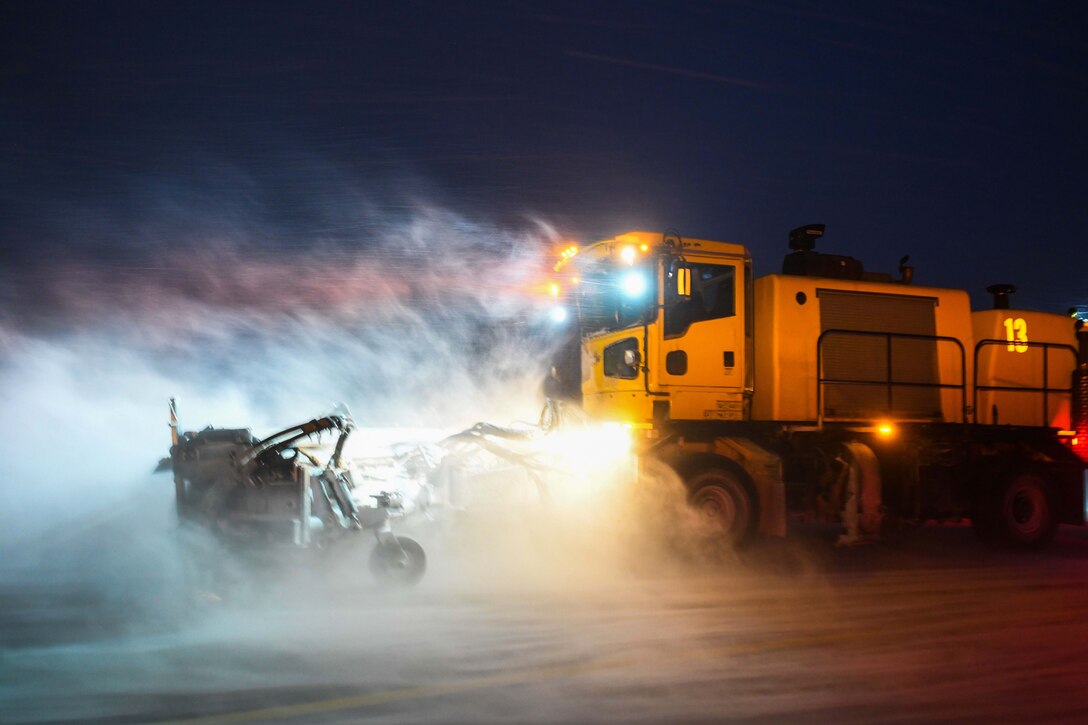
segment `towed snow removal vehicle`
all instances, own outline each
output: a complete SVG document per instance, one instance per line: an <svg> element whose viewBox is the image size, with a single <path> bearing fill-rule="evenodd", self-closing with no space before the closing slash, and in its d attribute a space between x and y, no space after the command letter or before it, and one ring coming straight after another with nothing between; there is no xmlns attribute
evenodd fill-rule
<svg viewBox="0 0 1088 725"><path fill-rule="evenodd" d="M173 471L178 522L203 527L230 549L274 557L286 550L333 551L365 532L372 533L376 542L369 559L370 570L379 583L414 584L422 578L427 564L424 550L414 539L393 534L390 522L402 513L402 499L398 493L382 491L366 503L355 500L355 481L342 459L345 444L355 425L345 410L286 428L259 440L249 429L218 429L210 427L194 432L179 433L175 400L170 401L172 440L171 455L160 463L160 469ZM325 433L334 433L337 442L324 465L306 446Z"/></svg>

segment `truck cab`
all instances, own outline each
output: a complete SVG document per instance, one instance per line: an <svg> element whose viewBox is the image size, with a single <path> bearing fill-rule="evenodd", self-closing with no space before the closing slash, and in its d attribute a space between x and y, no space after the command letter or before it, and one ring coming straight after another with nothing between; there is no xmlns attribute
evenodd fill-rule
<svg viewBox="0 0 1088 725"><path fill-rule="evenodd" d="M665 420L741 420L746 417L751 391L751 258L746 248L736 244L684 238L648 232L631 232L598 243L579 254L574 299L581 325L581 386L584 410L591 416L642 425Z"/></svg>

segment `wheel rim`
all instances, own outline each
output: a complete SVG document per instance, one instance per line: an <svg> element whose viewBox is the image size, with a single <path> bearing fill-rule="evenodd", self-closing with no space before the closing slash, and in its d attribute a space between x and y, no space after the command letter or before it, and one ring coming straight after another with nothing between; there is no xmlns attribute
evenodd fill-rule
<svg viewBox="0 0 1088 725"><path fill-rule="evenodd" d="M1023 486L1013 489L1010 493L1007 503L1008 522L1020 535L1031 535L1041 530L1045 517L1046 503L1041 491L1034 487Z"/></svg>
<svg viewBox="0 0 1088 725"><path fill-rule="evenodd" d="M413 585L422 577L426 567L426 556L419 544L411 539L404 537L397 537L397 544L387 543L380 544L372 551L370 559L370 571L379 582L398 585Z"/></svg>
<svg viewBox="0 0 1088 725"><path fill-rule="evenodd" d="M386 575L396 577L403 577L409 575L414 566L414 560L410 553L400 548L389 547L388 549L383 551L380 558L380 566Z"/></svg>
<svg viewBox="0 0 1088 725"><path fill-rule="evenodd" d="M706 523L718 526L723 532L730 533L735 529L737 518L737 509L736 504L731 495L721 487L712 485L700 489L696 494L694 504L701 517Z"/></svg>

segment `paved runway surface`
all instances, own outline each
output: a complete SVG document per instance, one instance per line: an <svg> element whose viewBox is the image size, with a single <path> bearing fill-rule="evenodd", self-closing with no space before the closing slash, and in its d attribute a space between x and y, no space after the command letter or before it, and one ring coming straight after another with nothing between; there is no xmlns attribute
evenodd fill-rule
<svg viewBox="0 0 1088 725"><path fill-rule="evenodd" d="M760 541L740 558L710 566L677 565L656 556L618 557L606 541L567 530L482 528L466 538L428 542L431 569L421 587L410 591L381 591L367 581L363 564L321 583L316 573L287 575L228 594L187 594L156 535L103 524L35 548L37 555L0 563L0 722L146 722L171 720L215 723L672 722L767 721L790 722L1084 722L1088 702L1088 530L1063 528L1054 547L1040 555L993 553L979 545L967 526L925 526L895 543L834 550L834 528L807 524L785 541Z"/></svg>

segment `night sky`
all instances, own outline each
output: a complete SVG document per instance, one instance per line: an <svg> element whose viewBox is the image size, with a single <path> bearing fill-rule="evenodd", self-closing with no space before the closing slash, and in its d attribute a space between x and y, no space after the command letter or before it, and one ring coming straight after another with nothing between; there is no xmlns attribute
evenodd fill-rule
<svg viewBox="0 0 1088 725"><path fill-rule="evenodd" d="M789 228L816 221L829 225L823 249L858 256L873 271L893 271L900 255L911 254L918 283L967 288L981 306L987 283L1014 282L1022 305L1057 311L1088 302L1088 142L1088 11L1082 3L968 2L546 2L282 2L5 2L0 19L0 277L10 288L38 284L57 262L129 269L153 266L166 250L200 248L221 237L265 257L320 249L365 250L376 228L434 206L472 224L524 230L546 223L563 235L585 240L639 228L745 243L753 250L757 274L778 271ZM35 305L26 289L7 298L9 305Z"/></svg>

